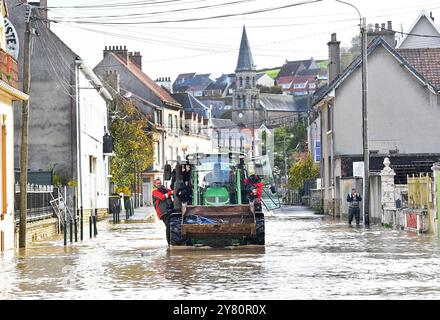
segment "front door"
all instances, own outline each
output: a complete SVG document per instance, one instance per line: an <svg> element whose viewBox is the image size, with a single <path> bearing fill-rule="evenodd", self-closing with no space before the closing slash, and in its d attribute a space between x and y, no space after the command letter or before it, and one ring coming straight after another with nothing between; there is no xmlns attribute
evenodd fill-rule
<svg viewBox="0 0 440 320"><path fill-rule="evenodd" d="M97 204L97 181L96 166L97 158L92 156L89 156L89 169L90 169L89 173L90 199L90 207L91 209L95 209Z"/></svg>

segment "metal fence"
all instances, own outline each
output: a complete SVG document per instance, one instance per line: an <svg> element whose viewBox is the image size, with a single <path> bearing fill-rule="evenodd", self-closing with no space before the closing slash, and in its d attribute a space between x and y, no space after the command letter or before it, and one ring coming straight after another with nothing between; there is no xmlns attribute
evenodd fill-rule
<svg viewBox="0 0 440 320"><path fill-rule="evenodd" d="M288 190L283 196L283 203L287 205L302 205L302 198L300 190Z"/></svg>
<svg viewBox="0 0 440 320"><path fill-rule="evenodd" d="M432 193L433 187L433 178L427 175L413 176L411 177L407 176L408 184L408 204L409 208L416 209L425 209L429 208L433 206L433 197Z"/></svg>
<svg viewBox="0 0 440 320"><path fill-rule="evenodd" d="M54 187L50 185L43 185L27 184L27 222L35 221L53 217L54 213L51 205L49 200L52 200L52 194L54 190ZM19 223L20 217L20 185L16 183L15 188L15 223Z"/></svg>

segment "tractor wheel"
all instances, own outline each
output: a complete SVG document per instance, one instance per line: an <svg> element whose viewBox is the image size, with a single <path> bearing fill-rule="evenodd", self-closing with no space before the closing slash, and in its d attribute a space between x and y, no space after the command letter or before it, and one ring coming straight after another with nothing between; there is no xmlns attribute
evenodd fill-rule
<svg viewBox="0 0 440 320"><path fill-rule="evenodd" d="M265 223L264 216L262 215L260 216L256 216L256 234L254 240L254 244L259 245L265 245Z"/></svg>
<svg viewBox="0 0 440 320"><path fill-rule="evenodd" d="M182 219L180 214L172 214L170 217L170 222L169 220L170 228L170 245L184 245L186 242L186 240L182 238L181 229L181 225Z"/></svg>

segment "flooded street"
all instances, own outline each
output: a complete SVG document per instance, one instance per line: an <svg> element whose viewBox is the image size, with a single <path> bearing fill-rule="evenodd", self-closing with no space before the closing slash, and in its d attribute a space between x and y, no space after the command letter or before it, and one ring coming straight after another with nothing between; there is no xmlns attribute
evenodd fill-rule
<svg viewBox="0 0 440 320"><path fill-rule="evenodd" d="M440 299L440 251L438 240L433 237L372 226L369 230L347 226L344 220L333 220L296 208L285 208L266 220L266 248L205 249L195 248L169 250L166 243L163 224L131 223L113 225L110 219L98 223L98 237L90 239L86 233L83 242L69 244L64 248L62 239L38 243L15 255L9 254L0 258L0 299L227 299L408 299Z"/></svg>

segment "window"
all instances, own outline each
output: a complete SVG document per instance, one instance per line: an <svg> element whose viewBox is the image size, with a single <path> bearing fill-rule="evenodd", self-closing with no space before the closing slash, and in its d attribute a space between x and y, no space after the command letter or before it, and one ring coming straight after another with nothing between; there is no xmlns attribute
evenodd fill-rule
<svg viewBox="0 0 440 320"><path fill-rule="evenodd" d="M321 145L319 140L317 140L315 141L314 152L314 158L315 162L320 162L321 158Z"/></svg>
<svg viewBox="0 0 440 320"><path fill-rule="evenodd" d="M173 147L169 147L170 158L167 160L173 160Z"/></svg>
<svg viewBox="0 0 440 320"><path fill-rule="evenodd" d="M173 131L173 122L172 115L168 115L168 131L171 132Z"/></svg>
<svg viewBox="0 0 440 320"><path fill-rule="evenodd" d="M316 88L316 84L314 83L310 83L309 86L310 89L315 89Z"/></svg>
<svg viewBox="0 0 440 320"><path fill-rule="evenodd" d="M175 123L175 127L176 131L174 132L178 133L178 122L177 115L174 116Z"/></svg>
<svg viewBox="0 0 440 320"><path fill-rule="evenodd" d="M332 132L333 114L333 109L332 105L328 105L327 112L327 133L331 133Z"/></svg>
<svg viewBox="0 0 440 320"><path fill-rule="evenodd" d="M243 79L241 76L239 79L239 86L240 88L243 87Z"/></svg>
<svg viewBox="0 0 440 320"><path fill-rule="evenodd" d="M285 89L289 89L290 88L290 84L282 84L282 88Z"/></svg>
<svg viewBox="0 0 440 320"><path fill-rule="evenodd" d="M96 172L96 164L97 158L92 156L89 156L89 173L91 174L95 174Z"/></svg>
<svg viewBox="0 0 440 320"><path fill-rule="evenodd" d="M252 80L253 87L255 87L256 81L254 76Z"/></svg>
<svg viewBox="0 0 440 320"><path fill-rule="evenodd" d="M162 125L161 112L162 111L157 110L159 111L157 111L154 113L155 117L155 124L160 125Z"/></svg>
<svg viewBox="0 0 440 320"><path fill-rule="evenodd" d="M246 77L246 81L245 84L247 88L250 87L250 77Z"/></svg>
<svg viewBox="0 0 440 320"><path fill-rule="evenodd" d="M178 147L175 148L176 160L179 155Z"/></svg>
<svg viewBox="0 0 440 320"><path fill-rule="evenodd" d="M306 88L306 84L308 83L302 83L298 84L294 84L294 88L297 89L302 89Z"/></svg>

